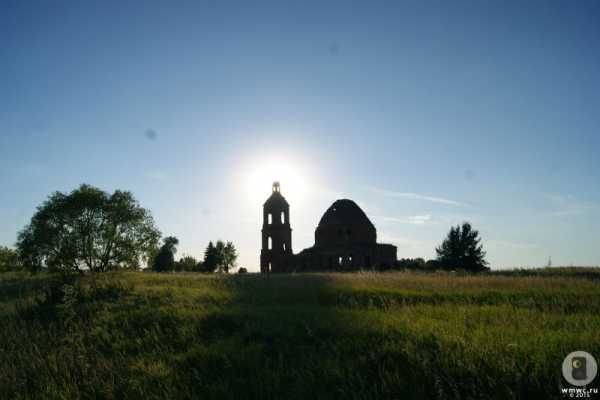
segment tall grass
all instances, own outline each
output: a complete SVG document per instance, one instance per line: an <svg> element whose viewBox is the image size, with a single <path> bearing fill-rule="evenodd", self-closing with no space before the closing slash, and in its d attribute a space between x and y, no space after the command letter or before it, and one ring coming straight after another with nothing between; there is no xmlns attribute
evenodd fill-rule
<svg viewBox="0 0 600 400"><path fill-rule="evenodd" d="M64 281L59 276L13 274L0 276L0 397L10 399L130 398L134 399L185 398L274 399L339 398L362 399L411 398L462 399L489 398L559 398L562 382L560 366L565 355L579 349L600 356L600 282L592 276L572 274L564 276L519 276L428 274L414 273L380 273L222 276L218 275L127 273L107 274Z"/></svg>

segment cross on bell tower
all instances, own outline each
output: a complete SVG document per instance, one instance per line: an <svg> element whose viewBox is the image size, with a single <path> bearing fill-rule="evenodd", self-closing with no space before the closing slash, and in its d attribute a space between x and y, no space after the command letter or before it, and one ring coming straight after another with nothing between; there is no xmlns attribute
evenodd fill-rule
<svg viewBox="0 0 600 400"><path fill-rule="evenodd" d="M285 272L290 266L292 252L291 235L291 228L289 218L289 205L286 200L281 194L280 182L275 181L272 187L272 193L263 206L262 248L260 258L261 273L276 272Z"/></svg>

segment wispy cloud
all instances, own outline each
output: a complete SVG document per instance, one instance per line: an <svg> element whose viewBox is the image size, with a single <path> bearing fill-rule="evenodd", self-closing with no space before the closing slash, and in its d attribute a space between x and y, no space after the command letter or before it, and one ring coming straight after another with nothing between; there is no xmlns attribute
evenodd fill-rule
<svg viewBox="0 0 600 400"><path fill-rule="evenodd" d="M421 225L429 222L433 219L429 213L424 215L420 215L410 216L406 218L384 217L382 219L387 222L407 224Z"/></svg>
<svg viewBox="0 0 600 400"><path fill-rule="evenodd" d="M554 217L564 217L580 215L584 214L585 210L581 208L567 208L565 209L551 212L550 215Z"/></svg>
<svg viewBox="0 0 600 400"><path fill-rule="evenodd" d="M547 193L542 193L543 196L550 202L554 205L564 205L573 197L570 195L562 195Z"/></svg>
<svg viewBox="0 0 600 400"><path fill-rule="evenodd" d="M419 194L411 192L402 192L394 191L372 187L369 188L369 190L375 193L385 196L389 197L404 198L416 200L427 201L442 204L457 206L463 206L467 204L453 200L442 197Z"/></svg>
<svg viewBox="0 0 600 400"><path fill-rule="evenodd" d="M415 239L383 233L379 235L378 240L385 243L391 243L399 247L406 248L417 248L430 246L431 244L428 242Z"/></svg>
<svg viewBox="0 0 600 400"><path fill-rule="evenodd" d="M513 250L523 250L538 249L542 247L539 244L533 243L515 241L495 240L489 240L485 243L486 246L495 247Z"/></svg>
<svg viewBox="0 0 600 400"><path fill-rule="evenodd" d="M582 215L595 208L595 205L589 202L583 201L570 194L561 195L557 194L543 193L542 194L552 206L555 209L549 213L554 217L565 217Z"/></svg>

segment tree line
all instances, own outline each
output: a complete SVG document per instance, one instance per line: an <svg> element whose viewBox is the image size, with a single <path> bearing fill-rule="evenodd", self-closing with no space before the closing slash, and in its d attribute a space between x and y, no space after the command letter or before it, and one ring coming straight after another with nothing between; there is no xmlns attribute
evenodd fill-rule
<svg viewBox="0 0 600 400"><path fill-rule="evenodd" d="M89 185L83 184L69 193L54 192L36 210L30 221L18 235L16 250L0 246L0 272L14 270L62 272L67 273L102 272L124 269L139 270L146 265L152 270L158 272L177 271L229 273L235 269L238 255L233 243L229 241L208 242L202 261L188 255L176 260L178 238L171 236L161 239L161 233L156 227L151 213L140 205L131 192L118 190L111 194ZM474 272L486 271L488 267L478 231L473 229L468 222L460 226L452 227L444 241L436 250L437 256L436 260L410 259L401 259L391 268L402 269L444 269L449 270L462 269ZM240 268L238 272L247 272L245 268Z"/></svg>
<svg viewBox="0 0 600 400"><path fill-rule="evenodd" d="M0 271L10 270L43 271L69 273L101 272L125 269L139 270L146 266L155 271L169 271L186 270L204 272L229 272L236 267L237 252L232 242L217 241L215 246L211 241L206 250L204 260L199 262L189 255L176 262L174 258L179 239L171 236L164 238L160 246L161 233L157 228L150 212L139 205L131 192L118 190L111 194L89 185L84 184L69 193L54 192L36 210L30 221L18 235L16 250L0 247Z"/></svg>
<svg viewBox="0 0 600 400"><path fill-rule="evenodd" d="M234 244L230 241L226 242L219 240L214 245L211 240L205 250L203 260L199 261L191 256L187 255L176 261L175 256L177 250L178 238L170 236L163 239L163 244L150 258L151 260L149 264L152 270L156 272L166 272L170 271L185 272L203 272L208 273L217 272L228 273L235 268L238 255ZM244 273L244 268L239 269Z"/></svg>
<svg viewBox="0 0 600 400"><path fill-rule="evenodd" d="M470 223L466 222L462 224L451 228L442 244L436 248L437 259L425 261L423 258L416 258L412 259L406 258L398 260L394 265L394 269L402 269L432 271L437 270L462 270L470 272L481 272L489 270L488 264L485 259L486 253L483 249L478 231L473 229Z"/></svg>

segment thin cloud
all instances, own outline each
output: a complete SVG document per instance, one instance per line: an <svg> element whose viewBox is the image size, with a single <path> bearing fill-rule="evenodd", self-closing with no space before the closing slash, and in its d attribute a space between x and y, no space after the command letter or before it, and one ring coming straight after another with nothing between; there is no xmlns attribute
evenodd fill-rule
<svg viewBox="0 0 600 400"><path fill-rule="evenodd" d="M515 250L523 250L538 249L542 247L538 244L534 243L522 242L509 241L499 240L489 240L485 242L486 246L503 248L507 248Z"/></svg>
<svg viewBox="0 0 600 400"><path fill-rule="evenodd" d="M431 243L420 240L398 236L396 236L383 233L379 235L379 241L386 243L391 243L401 248L408 248L423 247L430 246Z"/></svg>
<svg viewBox="0 0 600 400"><path fill-rule="evenodd" d="M549 214L554 217L560 217L577 216L582 215L587 211L583 208L577 208L576 206L574 207L552 212Z"/></svg>
<svg viewBox="0 0 600 400"><path fill-rule="evenodd" d="M429 214L425 214L427 215L418 215L409 217L409 219L410 223L415 224L423 224L430 221L431 219L431 215Z"/></svg>
<svg viewBox="0 0 600 400"><path fill-rule="evenodd" d="M429 213L424 215L420 215L410 216L406 218L384 217L384 221L396 223L408 224L421 225L429 222L433 219Z"/></svg>
<svg viewBox="0 0 600 400"><path fill-rule="evenodd" d="M427 201L442 204L457 206L463 206L467 204L445 198L419 194L411 192L399 192L376 188L369 188L371 191L387 197L405 198L409 199Z"/></svg>
<svg viewBox="0 0 600 400"><path fill-rule="evenodd" d="M563 195L547 193L542 193L543 196L550 202L555 205L562 205L566 204L569 200L574 198L570 195Z"/></svg>
<svg viewBox="0 0 600 400"><path fill-rule="evenodd" d="M578 216L583 215L596 208L594 204L586 201L581 201L574 196L569 194L563 195L558 194L542 193L543 197L544 196L554 209L548 214L553 217L561 217Z"/></svg>

